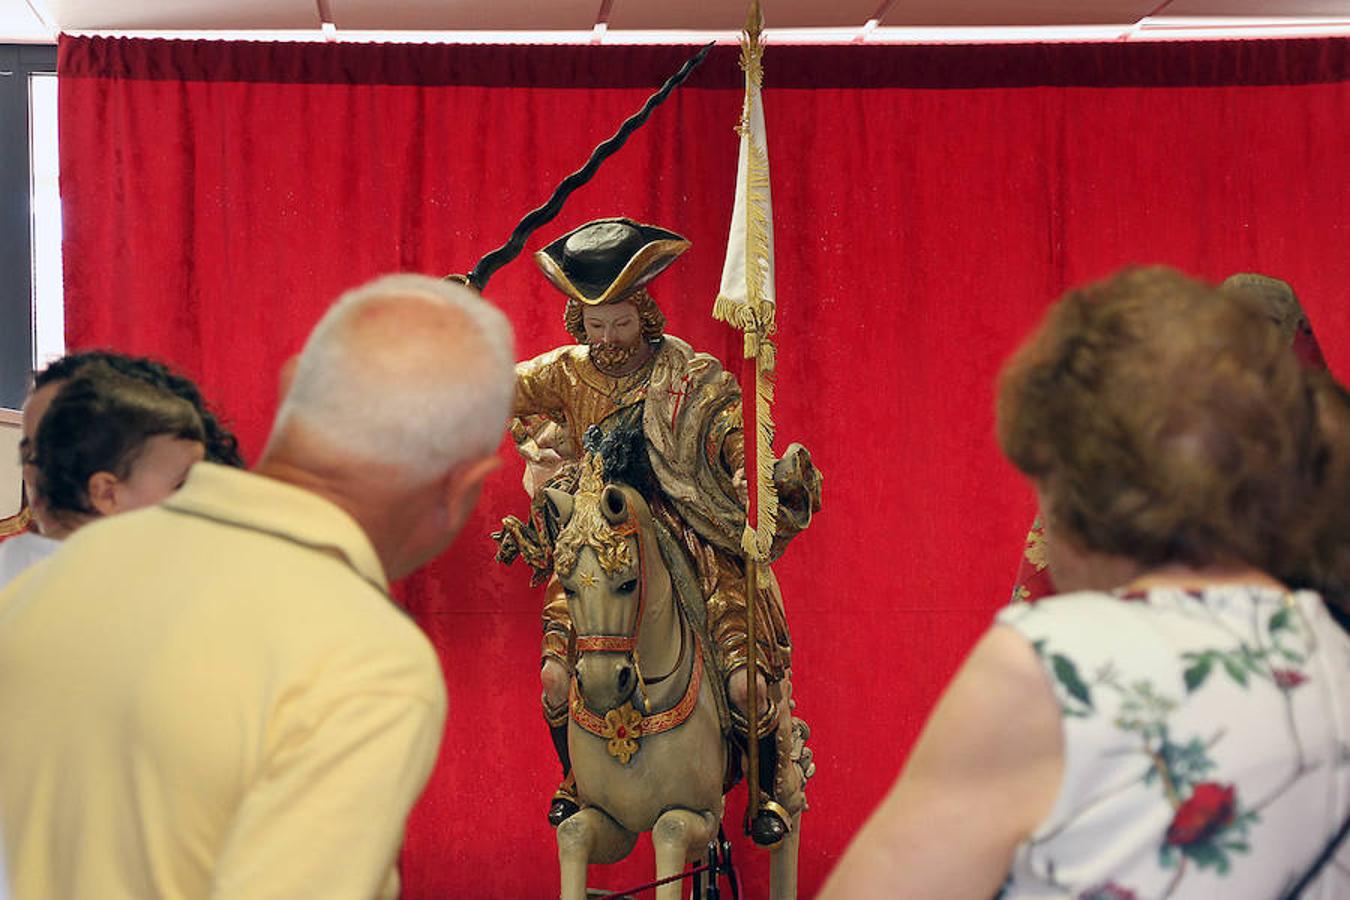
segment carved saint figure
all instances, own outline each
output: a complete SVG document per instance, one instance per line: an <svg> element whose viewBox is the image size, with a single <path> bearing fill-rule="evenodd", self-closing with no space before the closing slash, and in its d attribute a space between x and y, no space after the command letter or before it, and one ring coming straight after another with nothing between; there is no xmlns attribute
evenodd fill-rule
<svg viewBox="0 0 1350 900"><path fill-rule="evenodd" d="M743 752L748 750L746 573L739 545L746 517L741 393L736 379L713 357L664 332L665 318L646 286L691 245L675 232L621 218L593 221L565 235L536 254L537 265L566 298L563 324L576 341L519 364L512 433L526 462L525 485L533 500L530 524L509 516L498 536L503 562L521 554L547 585L544 598L542 660L543 707L565 775L548 815L555 826L578 810L567 747L568 696L575 669L575 635L562 586L552 571L552 549L548 544L544 487L576 491L576 465L587 439L593 443L621 428L639 431L650 484L644 494L656 522L688 556L703 607L696 617L704 622L726 708L729 736ZM800 786L813 767L802 746L806 726L791 715L791 643L778 584L767 567L762 568L755 610L759 782L763 798L752 818L751 837L766 847L780 842L805 803ZM804 448L794 444L776 464L774 476L781 506L772 560L820 507L821 477Z"/></svg>

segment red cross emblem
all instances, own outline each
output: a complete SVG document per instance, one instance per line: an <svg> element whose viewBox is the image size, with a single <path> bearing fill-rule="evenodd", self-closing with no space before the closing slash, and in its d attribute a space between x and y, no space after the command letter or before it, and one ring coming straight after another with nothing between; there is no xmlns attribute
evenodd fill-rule
<svg viewBox="0 0 1350 900"><path fill-rule="evenodd" d="M681 380L679 389L672 387L667 389L667 394L675 398L675 402L673 407L671 425L673 431L676 427L678 416L682 403L689 393L689 384L691 379L689 375L685 373Z"/></svg>

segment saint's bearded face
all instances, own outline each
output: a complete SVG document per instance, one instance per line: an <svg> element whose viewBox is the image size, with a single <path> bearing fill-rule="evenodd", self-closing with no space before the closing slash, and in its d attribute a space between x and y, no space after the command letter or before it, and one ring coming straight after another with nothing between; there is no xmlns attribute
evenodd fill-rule
<svg viewBox="0 0 1350 900"><path fill-rule="evenodd" d="M643 353L646 348L642 338L642 324L635 305L631 300L587 308L583 315L583 324L590 347L590 358L600 370L612 374L624 374Z"/></svg>

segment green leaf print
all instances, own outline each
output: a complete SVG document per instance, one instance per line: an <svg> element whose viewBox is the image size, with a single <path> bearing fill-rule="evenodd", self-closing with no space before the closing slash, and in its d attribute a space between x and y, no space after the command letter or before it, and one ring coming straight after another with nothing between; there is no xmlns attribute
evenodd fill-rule
<svg viewBox="0 0 1350 900"><path fill-rule="evenodd" d="M1281 645L1277 645L1275 649L1278 653L1285 661L1295 665L1300 666L1307 662L1308 657L1295 651L1289 649Z"/></svg>
<svg viewBox="0 0 1350 900"><path fill-rule="evenodd" d="M1202 686L1212 670L1212 657L1208 654L1203 654L1190 666L1184 672L1184 679L1187 693L1193 693ZM1188 658L1194 654L1187 654Z"/></svg>
<svg viewBox="0 0 1350 900"><path fill-rule="evenodd" d="M1245 688L1248 683L1248 678L1247 673L1243 666L1231 656L1227 654L1222 654L1219 658L1226 672L1232 679Z"/></svg>
<svg viewBox="0 0 1350 900"><path fill-rule="evenodd" d="M1168 769L1175 788L1179 790L1189 790L1191 786L1207 778L1215 767L1205 743L1196 737L1183 744L1174 743L1165 737L1163 743L1158 752L1161 759Z"/></svg>
<svg viewBox="0 0 1350 900"><path fill-rule="evenodd" d="M1051 658L1052 668L1055 676L1068 694L1091 709L1093 705L1089 688L1079 674L1076 666L1071 660L1061 654L1053 654Z"/></svg>
<svg viewBox="0 0 1350 900"><path fill-rule="evenodd" d="M1281 630L1288 630L1291 626L1291 611L1287 608L1282 608L1271 616L1268 625L1268 629L1269 633L1273 634Z"/></svg>
<svg viewBox="0 0 1350 900"><path fill-rule="evenodd" d="M1183 854L1192 859L1199 868L1214 867L1221 874L1227 871L1228 865L1224 852L1215 844L1204 842L1191 845L1182 849Z"/></svg>

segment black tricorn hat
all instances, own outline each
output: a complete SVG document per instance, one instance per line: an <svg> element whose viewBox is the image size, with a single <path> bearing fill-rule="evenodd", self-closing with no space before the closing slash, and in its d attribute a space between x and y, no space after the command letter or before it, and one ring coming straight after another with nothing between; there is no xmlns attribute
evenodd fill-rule
<svg viewBox="0 0 1350 900"><path fill-rule="evenodd" d="M692 245L689 241L676 233L658 227L641 224L626 218L609 218L589 222L562 236L535 254L536 262L547 278L568 297L589 306L596 306L620 300L651 281Z"/></svg>

